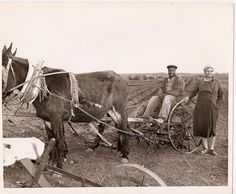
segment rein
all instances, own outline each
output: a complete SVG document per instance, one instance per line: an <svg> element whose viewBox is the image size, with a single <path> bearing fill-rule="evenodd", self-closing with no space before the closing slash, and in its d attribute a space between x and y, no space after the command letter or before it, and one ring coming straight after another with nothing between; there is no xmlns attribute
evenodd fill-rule
<svg viewBox="0 0 236 194"><path fill-rule="evenodd" d="M34 77L29 80L26 81L20 84L19 84L16 86L6 91L7 93L11 92L20 87L26 84L35 80L36 79L48 76L60 74L67 74L68 73L68 74L71 72L55 72L53 73L49 73L37 76Z"/></svg>

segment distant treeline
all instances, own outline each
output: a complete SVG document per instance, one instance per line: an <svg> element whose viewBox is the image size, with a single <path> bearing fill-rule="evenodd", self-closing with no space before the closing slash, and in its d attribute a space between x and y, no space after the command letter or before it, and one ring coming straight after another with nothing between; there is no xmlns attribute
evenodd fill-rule
<svg viewBox="0 0 236 194"><path fill-rule="evenodd" d="M133 74L122 74L122 77L127 80L158 80L162 78L167 76L167 73L156 73L148 74L150 73L144 74L138 74L131 73ZM177 74L183 77L193 77L191 76L198 77L203 77L204 75L205 74L195 73L179 73ZM214 75L217 79L222 80L227 80L228 78L228 73L215 73Z"/></svg>

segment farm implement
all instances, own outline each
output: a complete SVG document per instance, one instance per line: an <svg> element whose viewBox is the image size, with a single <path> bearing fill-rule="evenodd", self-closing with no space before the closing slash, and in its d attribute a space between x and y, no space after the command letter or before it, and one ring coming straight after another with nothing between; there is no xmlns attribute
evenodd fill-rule
<svg viewBox="0 0 236 194"><path fill-rule="evenodd" d="M94 118L98 123L101 123L119 132L124 133L128 135L132 138L136 138L141 141L145 142L148 146L153 145L159 147L160 144L169 143L176 151L184 153L191 153L197 150L201 144L201 140L197 137L193 137L192 120L192 115L189 106L182 100L173 106L168 117L167 121L160 125L155 118L145 119L147 118L127 118L130 126L131 132L123 131L107 123L111 121L111 119L107 117L101 120ZM96 129L92 123L89 125L94 134L98 135L107 147L116 148ZM27 117L36 117L36 113L22 113L18 114L12 115L10 116ZM75 129L70 121L67 121L69 125L78 137L80 136ZM93 116L81 109L83 111L87 114L92 117Z"/></svg>
<svg viewBox="0 0 236 194"><path fill-rule="evenodd" d="M151 118L128 118L129 123L134 123L134 126L139 126L136 128L130 128L134 133L139 135L138 139L145 142L148 145L152 144L153 145L159 147L160 144L169 143L176 151L184 153L191 153L197 150L201 144L201 140L198 138L193 136L192 121L192 115L190 109L190 107L186 104L184 100L181 100L173 106L168 117L167 121L161 124L157 123L157 119Z"/></svg>

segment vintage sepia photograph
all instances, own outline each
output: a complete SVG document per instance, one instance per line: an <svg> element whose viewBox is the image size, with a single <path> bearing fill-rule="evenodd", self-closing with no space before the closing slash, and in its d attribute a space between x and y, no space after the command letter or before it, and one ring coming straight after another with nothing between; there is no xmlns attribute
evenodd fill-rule
<svg viewBox="0 0 236 194"><path fill-rule="evenodd" d="M176 192L188 193L194 190L199 193L232 193L233 169L233 89L234 3L136 2L45 2L0 2L0 46L2 50L1 64L1 102L0 131L1 153L0 190L10 192L19 191L23 188L32 189L36 192L51 188L54 193L56 188L69 189L73 191L99 192L98 186L110 193L127 192L148 192L171 193L175 187Z"/></svg>

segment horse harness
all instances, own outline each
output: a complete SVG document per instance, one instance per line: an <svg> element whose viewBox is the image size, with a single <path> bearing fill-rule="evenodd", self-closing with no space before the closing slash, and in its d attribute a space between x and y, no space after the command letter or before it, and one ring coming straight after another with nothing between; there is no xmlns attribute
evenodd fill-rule
<svg viewBox="0 0 236 194"><path fill-rule="evenodd" d="M136 135L133 133L118 129L117 128L106 123L98 119L86 111L82 109L79 105L78 95L81 91L78 85L74 74L69 72L56 72L52 73L42 74L42 69L39 74L39 75L32 76L30 80L25 80L25 82L16 86L12 88L5 92L13 92L18 88L25 85L26 84L28 84L35 87L34 84L29 84L32 83L35 79L40 79L40 86L36 86L36 88L39 87L38 93L40 102L49 97L47 96L53 96L58 98L71 104L71 114L68 120L69 123L71 119L74 115L73 108L75 108L79 109L90 117L92 118L99 123L101 123L112 128L113 128L119 132L124 133L131 136ZM57 74L69 74L69 77L71 86L70 90L71 96L71 100L67 99L64 98L53 93L48 90L47 85L45 79L46 76L55 75ZM16 80L15 73L12 66L12 59L9 58L9 59L6 70L7 74L7 78L8 78L8 74L10 69L11 69L15 82ZM102 105L97 103L86 100L85 100L88 104L102 109ZM20 93L27 92L27 90L22 92ZM27 101L22 102L27 104ZM28 90L29 92L29 87Z"/></svg>
<svg viewBox="0 0 236 194"><path fill-rule="evenodd" d="M6 66L7 67L2 66L3 70L2 68L3 77L3 81L6 85L5 84L5 88L7 88L7 82L9 74L10 69L12 72L14 81L16 82L16 78L15 73L12 66L12 61L14 61L10 58L8 58L8 62Z"/></svg>

